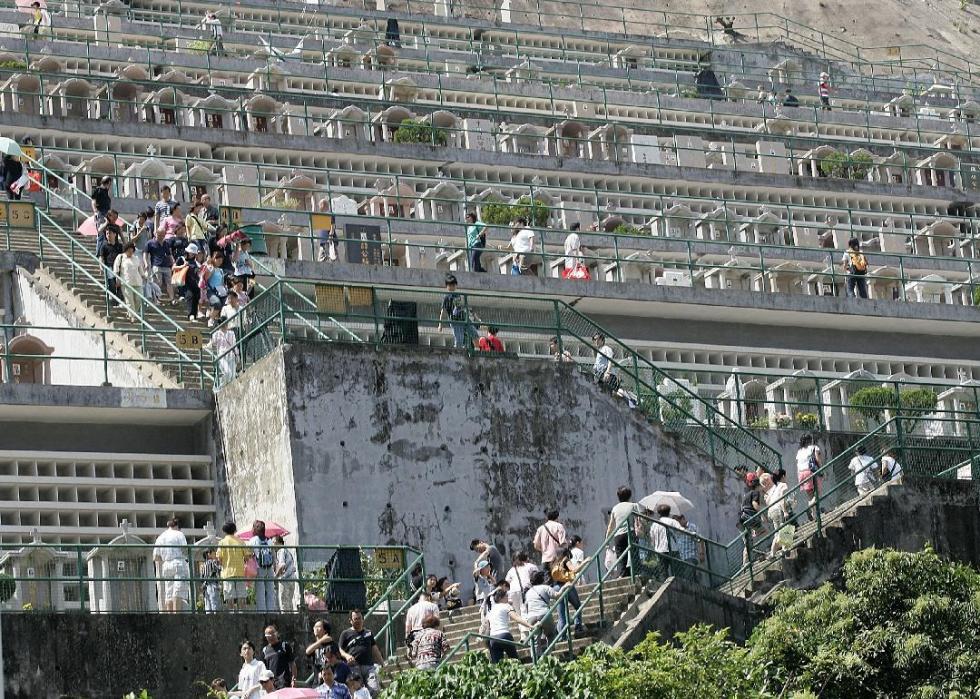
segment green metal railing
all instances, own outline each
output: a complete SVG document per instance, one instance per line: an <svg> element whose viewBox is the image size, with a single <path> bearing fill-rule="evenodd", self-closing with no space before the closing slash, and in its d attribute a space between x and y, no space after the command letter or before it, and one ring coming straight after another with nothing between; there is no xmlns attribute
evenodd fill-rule
<svg viewBox="0 0 980 699"><path fill-rule="evenodd" d="M283 547L293 555L297 573L291 577L275 578L272 572L254 577L205 578L203 566L206 556L223 548L215 538L182 547L119 543L92 546L33 543L0 545L0 571L9 576L10 596L3 613L46 610L103 613L164 612L168 587L177 589L173 594L183 600L178 613L211 613L241 611L263 611L264 603L256 602L256 587L271 585L278 610L281 588L289 584L294 606L284 612L303 610L320 608L335 611L358 607L367 610L365 615L386 614L386 629L399 611L389 609L399 599L410 598L409 573L414 566L423 564L421 551L405 546L300 545ZM222 583L243 583L249 590L245 603L238 607L227 603L221 589ZM159 557L187 562L186 572L164 571ZM244 541L239 546L243 562L255 551ZM385 643L391 643L390 633L384 632Z"/></svg>
<svg viewBox="0 0 980 699"><path fill-rule="evenodd" d="M677 382L610 333L562 301L483 294L460 294L469 319L464 323L439 320L444 293L398 287L315 284L307 281L278 279L248 304L236 346L215 358L219 363L226 354L235 353L237 365L248 366L291 337L323 341L323 336L310 337L309 326L321 329L341 324L348 332L337 341L369 343L378 347L388 344L417 343L417 333L449 333L453 326L461 334L473 334L476 323L497 326L505 340L512 336L536 336L545 341L554 336L559 354L565 351L596 356L590 339L597 334L604 335L615 356L612 360L613 371L619 375L618 386L612 389L617 396L706 454L712 461L733 470L744 465L770 470L778 461L778 454L758 437L725 416L683 384ZM408 320L399 314L400 304L413 304L416 312ZM294 321L297 315L307 319L303 325Z"/></svg>
<svg viewBox="0 0 980 699"><path fill-rule="evenodd" d="M689 381L701 395L712 398L720 411L742 424L756 428L796 429L842 432L866 432L893 416L903 415L919 417L918 430L931 430L930 417L945 418L935 425L935 429L953 429L958 436L966 428L956 422L960 419L980 419L980 382L965 379L940 381L923 378L877 378L865 371L833 374L803 370L794 372L761 372L749 370L694 367L690 369L664 369L673 377ZM867 391L853 399L862 389L885 389L870 395Z"/></svg>
<svg viewBox="0 0 980 699"><path fill-rule="evenodd" d="M106 281L111 271L74 235L66 231L58 221L51 216L53 212L35 208L35 224L39 239L38 254L42 262L66 265L71 287L87 283L101 294L99 311L109 320L126 312L134 327L126 328L126 335L135 336L139 350L147 354L152 343L161 344L171 358L164 358L160 364L176 366L176 381L181 384L188 380L203 386L215 377L209 373L210 358L202 361L209 351L199 347L197 358L191 356L176 344L176 336L185 329L154 303L143 295L143 288L137 288L117 278L121 289L135 299L137 307L133 307L110 291ZM43 183L41 187L50 196L56 198L75 211L81 211L72 203ZM168 337L164 331L169 331L174 334Z"/></svg>

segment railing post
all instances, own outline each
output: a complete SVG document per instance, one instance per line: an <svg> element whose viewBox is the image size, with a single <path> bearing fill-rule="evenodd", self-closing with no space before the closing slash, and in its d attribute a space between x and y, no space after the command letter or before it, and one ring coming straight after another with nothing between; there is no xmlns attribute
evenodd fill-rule
<svg viewBox="0 0 980 699"><path fill-rule="evenodd" d="M109 361L108 354L106 329L102 329L100 332L102 338L103 356L103 363L104 381L103 386L111 386L108 374Z"/></svg>

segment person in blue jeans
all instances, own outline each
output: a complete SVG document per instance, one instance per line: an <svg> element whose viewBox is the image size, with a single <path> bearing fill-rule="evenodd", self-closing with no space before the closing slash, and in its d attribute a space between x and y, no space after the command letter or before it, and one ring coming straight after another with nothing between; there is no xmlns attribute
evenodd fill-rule
<svg viewBox="0 0 980 699"><path fill-rule="evenodd" d="M848 241L848 249L842 256L842 269L847 276L846 281L846 296L852 298L856 296L865 299L869 298L867 282L868 263L867 259L860 249L860 242L857 238L853 238Z"/></svg>
<svg viewBox="0 0 980 699"><path fill-rule="evenodd" d="M480 323L480 320L467 305L464 297L457 292L457 281L455 276L451 274L446 276L445 283L447 293L443 298L438 323L437 331L442 331L444 319L448 321L454 337L454 348L463 348L472 349L474 340L478 338L478 333L472 321Z"/></svg>
<svg viewBox="0 0 980 699"><path fill-rule="evenodd" d="M574 633L581 636L585 631L581 617L581 603L579 595L573 583L576 573L585 564L574 562L570 547L562 550L558 558L552 566L551 572L555 590L560 593L567 589L565 600L559 604L559 622L557 632L558 636L561 636L568 623L568 609L576 610L574 621Z"/></svg>
<svg viewBox="0 0 980 699"><path fill-rule="evenodd" d="M478 220L476 214L472 213L467 213L465 219L467 224L466 231L466 242L469 253L469 270L472 272L482 273L486 271L482 264L481 258L483 251L486 247L486 224Z"/></svg>

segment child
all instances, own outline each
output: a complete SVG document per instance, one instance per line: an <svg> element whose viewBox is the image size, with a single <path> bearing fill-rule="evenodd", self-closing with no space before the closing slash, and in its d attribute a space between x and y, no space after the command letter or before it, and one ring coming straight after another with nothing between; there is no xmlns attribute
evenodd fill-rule
<svg viewBox="0 0 980 699"><path fill-rule="evenodd" d="M353 699L372 699L369 690L365 687L363 678L358 670L354 670L350 675L347 682L348 689L349 689Z"/></svg>
<svg viewBox="0 0 980 699"><path fill-rule="evenodd" d="M220 604L219 583L221 568L220 563L217 558L215 549L207 549L203 555L202 577L204 580L204 608L206 613L213 613L219 610Z"/></svg>

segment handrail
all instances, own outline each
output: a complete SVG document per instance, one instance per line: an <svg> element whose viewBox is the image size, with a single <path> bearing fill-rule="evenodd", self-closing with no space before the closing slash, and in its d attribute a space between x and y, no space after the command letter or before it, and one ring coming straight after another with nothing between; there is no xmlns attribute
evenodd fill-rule
<svg viewBox="0 0 980 699"><path fill-rule="evenodd" d="M200 380L203 382L205 378L214 378L206 370L201 361L191 358L170 339L148 321L145 316L145 309L149 308L161 317L177 331L182 331L181 326L171 319L155 304L143 296L142 291L119 280L123 288L132 289L141 303L139 310L130 308L123 299L118 299L119 305L128 310L141 328L137 330L144 342L147 334L164 343L175 356L183 362L196 367L199 371ZM82 265L75 260L74 255L67 253L42 231L39 224L38 232L39 238L50 246L71 265L73 275L80 274L105 294L107 298L111 295L103 280L96 278ZM37 210L38 215L45 220L46 224L71 240L71 236L53 219L45 211ZM87 254L103 270L110 271L88 249L82 254Z"/></svg>
<svg viewBox="0 0 980 699"><path fill-rule="evenodd" d="M524 300L537 316L533 327L536 332L554 333L560 343L573 341L591 347L590 338L597 334L604 335L612 346L617 347L623 357L610 359L612 365L626 377L621 384L650 420L662 423L664 428L677 433L715 462L733 470L748 463L765 470L771 470L779 461L778 453L756 435L722 414L707 401L683 385L673 381L657 367L595 322L560 300L532 298ZM389 317L379 307L386 294L435 299L444 293L394 285L356 286L369 291L372 302L370 315L347 312L330 315L368 323L375 329L375 343L381 342L380 328ZM513 322L504 317L494 321L481 309L485 322L494 323L505 329L509 327L520 330L526 321ZM487 305L488 300L499 301L499 295L468 293L460 295L467 301ZM297 310L289 305L279 294L280 307L272 312L280 317ZM311 285L310 281L277 279L276 284L292 283ZM241 356L249 355L249 346L238 343ZM264 326L269 319L253 318L253 322ZM417 320L434 323L437 319L424 317ZM288 327L281 328L284 342Z"/></svg>

